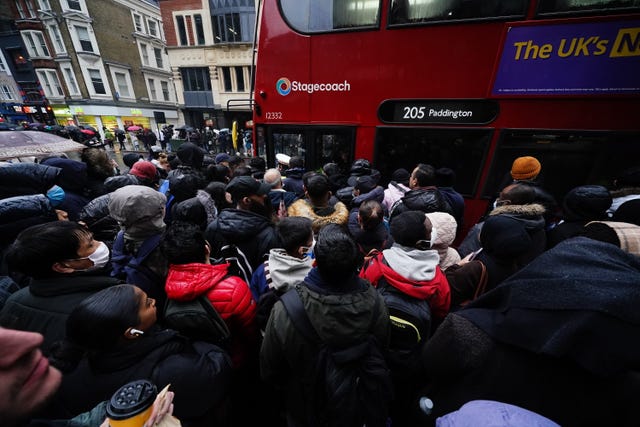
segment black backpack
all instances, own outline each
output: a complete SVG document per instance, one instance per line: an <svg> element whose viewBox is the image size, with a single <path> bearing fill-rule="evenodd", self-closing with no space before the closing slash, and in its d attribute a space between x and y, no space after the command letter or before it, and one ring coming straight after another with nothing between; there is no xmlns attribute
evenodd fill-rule
<svg viewBox="0 0 640 427"><path fill-rule="evenodd" d="M389 313L391 329L389 350L388 354L390 365L394 368L403 368L414 373L418 360L420 350L429 337L431 330L431 311L427 301L415 298L405 294L388 283L383 275L377 282L377 290L384 300Z"/></svg>
<svg viewBox="0 0 640 427"><path fill-rule="evenodd" d="M231 334L226 324L219 314L212 305L205 293L192 300L186 301L167 300L164 310L164 325L179 332L183 335L195 340L208 342L222 346L226 346L231 338Z"/></svg>
<svg viewBox="0 0 640 427"><path fill-rule="evenodd" d="M310 343L317 347L313 361L305 367L302 378L308 426L337 427L383 427L387 424L389 403L392 399L393 389L391 375L377 340L371 333L362 341L352 343L346 347L334 348L322 342L307 315L299 295L300 284L282 295L281 300L295 327ZM378 298L374 310L374 320L380 316L380 302Z"/></svg>
<svg viewBox="0 0 640 427"><path fill-rule="evenodd" d="M205 293L193 300L184 301L167 300L164 310L164 325L177 331L190 338L209 342L226 347L231 339L231 334L226 324L211 303ZM211 260L212 264L228 263L229 265L226 275L223 280L230 276L237 276L244 280L248 287L252 271L247 259L239 248L234 245L226 245L220 249L221 258Z"/></svg>

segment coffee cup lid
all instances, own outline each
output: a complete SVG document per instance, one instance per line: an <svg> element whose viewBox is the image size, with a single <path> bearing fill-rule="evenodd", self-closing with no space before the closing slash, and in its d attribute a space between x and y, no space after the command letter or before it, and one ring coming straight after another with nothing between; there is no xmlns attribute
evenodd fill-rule
<svg viewBox="0 0 640 427"><path fill-rule="evenodd" d="M146 380L138 380L129 383L117 390L113 395L107 406L107 415L110 419L117 420L127 419L142 412L152 405L157 395L157 389L154 384Z"/></svg>

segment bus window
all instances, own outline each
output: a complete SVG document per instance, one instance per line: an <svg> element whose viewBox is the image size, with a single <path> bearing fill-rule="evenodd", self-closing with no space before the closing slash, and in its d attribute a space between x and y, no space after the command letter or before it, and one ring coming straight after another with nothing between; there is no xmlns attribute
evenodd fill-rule
<svg viewBox="0 0 640 427"><path fill-rule="evenodd" d="M283 15L292 28L302 33L325 32L341 29L377 26L379 18L380 0L374 0L367 1L357 0L280 0L280 4Z"/></svg>
<svg viewBox="0 0 640 427"><path fill-rule="evenodd" d="M609 10L613 11L621 9L636 8L640 8L640 0L540 0L538 8L538 14L548 14L568 12L584 12L595 11L600 12Z"/></svg>
<svg viewBox="0 0 640 427"><path fill-rule="evenodd" d="M528 131L516 131L506 130L501 135L482 196L490 198L495 196L511 179L509 172L514 159L521 156L534 156L541 162L542 168L540 176L541 184L560 202L566 193L577 186L589 184L610 186L617 173L624 169L637 165L638 144L640 143L640 134L575 131L542 130Z"/></svg>
<svg viewBox="0 0 640 427"><path fill-rule="evenodd" d="M464 195L470 196L474 194L480 175L491 137L492 129L446 129L391 127L381 127L377 129L375 165L381 172L383 181L388 181L393 171L399 168L405 168L410 172L419 163L428 163L436 168L448 167L456 171L456 190Z"/></svg>
<svg viewBox="0 0 640 427"><path fill-rule="evenodd" d="M515 16L524 17L528 4L528 0L443 0L439 1L427 0L392 0L389 25L438 21L461 20L483 18L514 17Z"/></svg>
<svg viewBox="0 0 640 427"><path fill-rule="evenodd" d="M282 153L291 156L302 156L305 160L305 166L307 170L316 170L321 168L324 164L332 162L337 164L347 173L353 160L354 150L355 130L351 127L293 126L280 126L269 128L272 151L268 150L271 159L275 159L275 154Z"/></svg>

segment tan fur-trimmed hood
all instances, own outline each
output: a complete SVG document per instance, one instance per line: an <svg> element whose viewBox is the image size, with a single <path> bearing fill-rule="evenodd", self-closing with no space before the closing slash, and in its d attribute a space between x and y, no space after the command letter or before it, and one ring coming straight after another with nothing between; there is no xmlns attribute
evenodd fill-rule
<svg viewBox="0 0 640 427"><path fill-rule="evenodd" d="M496 215L514 215L528 217L536 217L544 215L545 211L546 211L543 205L535 203L530 204L522 205L505 205L497 207L489 213L491 216Z"/></svg>
<svg viewBox="0 0 640 427"><path fill-rule="evenodd" d="M321 228L325 225L332 223L343 225L347 224L349 217L349 211L345 205L341 202L337 202L334 206L333 214L324 216L318 215L311 204L306 200L301 199L294 202L288 209L288 216L299 216L308 218L312 220L312 226L314 234L317 234Z"/></svg>

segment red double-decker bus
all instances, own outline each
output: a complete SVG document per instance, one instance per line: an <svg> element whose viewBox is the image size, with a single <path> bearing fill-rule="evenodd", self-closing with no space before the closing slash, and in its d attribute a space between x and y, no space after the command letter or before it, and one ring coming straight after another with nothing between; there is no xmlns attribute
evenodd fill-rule
<svg viewBox="0 0 640 427"><path fill-rule="evenodd" d="M560 200L569 189L587 183L608 185L619 170L640 164L640 0L263 0L259 6L254 93L254 147L273 164L276 153L305 156L308 170L332 161L347 167L355 158L368 158L387 180L394 169L401 167L411 170L418 162L452 168L457 174L456 188L467 200L465 222L472 225L486 209L487 200L493 196L517 156L532 155L542 161L544 186Z"/></svg>

